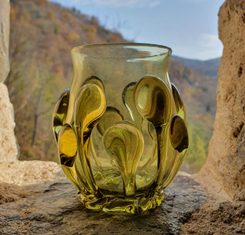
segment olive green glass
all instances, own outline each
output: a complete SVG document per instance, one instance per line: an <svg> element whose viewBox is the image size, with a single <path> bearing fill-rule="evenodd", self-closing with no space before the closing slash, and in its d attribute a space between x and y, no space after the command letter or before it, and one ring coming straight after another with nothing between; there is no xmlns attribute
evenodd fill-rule
<svg viewBox="0 0 245 235"><path fill-rule="evenodd" d="M184 106L177 89L169 80L168 69L171 53L171 49L163 46L147 44L96 44L77 47L72 50L74 73L72 84L70 90L66 90L57 102L53 116L53 129L57 143L60 162L64 172L71 182L75 185L79 192L80 198L86 208L98 211L110 212L143 213L160 205L164 198L163 190L172 181L180 167L188 147L188 135L186 125L186 119Z"/></svg>

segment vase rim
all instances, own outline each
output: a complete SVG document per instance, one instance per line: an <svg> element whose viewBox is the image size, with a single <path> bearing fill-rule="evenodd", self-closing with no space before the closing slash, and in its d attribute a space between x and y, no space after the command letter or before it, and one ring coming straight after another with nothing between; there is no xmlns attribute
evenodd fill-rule
<svg viewBox="0 0 245 235"><path fill-rule="evenodd" d="M128 48L136 48L134 49L140 48L144 48L145 51L152 52L152 49L156 49L152 55L145 56L141 56L141 58L148 57L152 57L166 55L166 54L171 55L172 53L172 49L169 47L163 45L147 43L96 43L94 44L86 44L82 45L72 48L71 53L74 54L79 53L83 53L82 50L85 49L90 49L112 47L117 48L115 47Z"/></svg>

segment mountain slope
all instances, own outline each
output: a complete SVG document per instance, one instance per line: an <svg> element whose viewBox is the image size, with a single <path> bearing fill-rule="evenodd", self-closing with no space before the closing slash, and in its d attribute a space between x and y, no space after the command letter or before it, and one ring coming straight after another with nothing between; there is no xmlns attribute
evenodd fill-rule
<svg viewBox="0 0 245 235"><path fill-rule="evenodd" d="M207 60L203 60L205 61L199 60L189 59L177 56L173 56L173 60L182 64L203 74L207 76L209 76L213 78L217 78L218 67L220 62L220 58L218 58Z"/></svg>
<svg viewBox="0 0 245 235"><path fill-rule="evenodd" d="M56 4L50 3L45 0L12 0L11 17L11 48L10 52L11 60L11 70L6 83L9 89L11 100L15 108L16 122L16 133L21 152L20 159L31 159L56 160L56 148L50 125L53 107L57 99L63 90L70 86L72 75L72 68L70 50L75 46L88 43L124 42L126 41L120 33L110 31L103 27L95 17L82 14L74 9L68 9ZM201 142L201 146L206 146L211 129L214 111L216 81L213 79L189 68L179 62L173 60L170 67L170 73L171 81L176 84L180 91L187 107L190 123L190 131L192 138L193 151L199 151L194 149L197 141ZM200 152L204 152L201 159L205 158L205 149ZM195 133L199 133L198 138ZM190 156L195 154L190 152Z"/></svg>

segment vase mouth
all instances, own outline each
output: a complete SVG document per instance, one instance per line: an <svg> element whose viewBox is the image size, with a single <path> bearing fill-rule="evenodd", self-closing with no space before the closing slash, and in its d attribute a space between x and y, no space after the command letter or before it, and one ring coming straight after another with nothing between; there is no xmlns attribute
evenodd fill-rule
<svg viewBox="0 0 245 235"><path fill-rule="evenodd" d="M169 47L161 45L156 44L142 43L104 43L100 44L87 44L75 47L71 50L72 55L80 54L81 55L97 58L114 59L112 58L121 59L137 59L153 57L170 56L172 53L172 49Z"/></svg>

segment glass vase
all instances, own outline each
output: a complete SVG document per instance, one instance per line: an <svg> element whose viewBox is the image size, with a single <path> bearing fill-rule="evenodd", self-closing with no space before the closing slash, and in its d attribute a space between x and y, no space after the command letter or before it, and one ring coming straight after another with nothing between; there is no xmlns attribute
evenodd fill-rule
<svg viewBox="0 0 245 235"><path fill-rule="evenodd" d="M78 190L82 203L89 209L107 212L143 213L160 205L164 198L163 190L172 181L180 167L188 147L188 135L186 125L186 116L184 106L177 89L170 81L168 74L168 67L172 49L161 45L124 43L125 44L101 44L87 45L74 48L71 53L73 62L74 72L71 88L63 92L56 105L53 117L53 129L58 148L58 154L61 166L65 174Z"/></svg>

